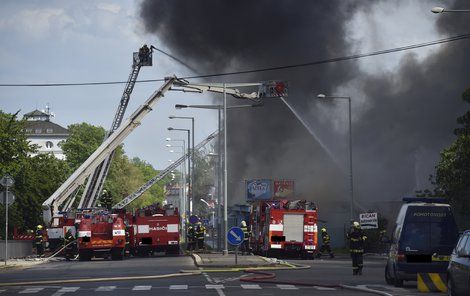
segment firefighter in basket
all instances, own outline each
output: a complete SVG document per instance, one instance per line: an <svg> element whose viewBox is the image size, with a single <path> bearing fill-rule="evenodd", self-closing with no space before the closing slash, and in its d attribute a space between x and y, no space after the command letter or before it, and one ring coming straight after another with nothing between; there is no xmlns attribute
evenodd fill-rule
<svg viewBox="0 0 470 296"><path fill-rule="evenodd" d="M328 253L330 258L334 258L334 255L331 249L330 244L330 240L331 240L330 236L327 232L326 228L322 228L321 231L321 235L323 244L322 245L317 255L318 258L320 258L323 252L327 252Z"/></svg>
<svg viewBox="0 0 470 296"><path fill-rule="evenodd" d="M196 228L197 246L199 251L203 251L204 249L204 242L206 229L202 223L200 222L198 222Z"/></svg>
<svg viewBox="0 0 470 296"><path fill-rule="evenodd" d="M352 225L351 229L347 236L350 242L350 252L352 261L353 271L353 275L362 275L363 263L364 242L368 238L364 234L359 223L355 220Z"/></svg>
<svg viewBox="0 0 470 296"><path fill-rule="evenodd" d="M72 233L71 229L68 229L64 237L64 247L65 257L67 261L69 261L76 256L76 244L74 235Z"/></svg>
<svg viewBox="0 0 470 296"><path fill-rule="evenodd" d="M244 234L244 239L242 244L241 245L241 249L242 255L246 255L250 254L249 242L249 238L251 235L251 234L248 229L247 225L245 221L241 221L240 227Z"/></svg>

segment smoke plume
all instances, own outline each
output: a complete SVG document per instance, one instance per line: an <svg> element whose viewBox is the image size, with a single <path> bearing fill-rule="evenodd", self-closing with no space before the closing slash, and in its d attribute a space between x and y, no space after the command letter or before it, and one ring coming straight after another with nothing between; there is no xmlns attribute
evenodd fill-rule
<svg viewBox="0 0 470 296"><path fill-rule="evenodd" d="M320 203L335 200L347 202L349 198L349 174L347 130L347 102L320 103L313 98L319 93L338 94L338 90L349 90L352 100L353 116L353 152L355 197L366 208L373 202L398 200L427 184L418 182L425 175L432 174L441 149L451 142L456 117L463 112L460 94L469 86L470 68L470 42L465 40L442 46L423 61L418 61L412 53L404 54L399 69L392 73L370 75L359 70L358 61L348 61L293 69L214 78L218 82L244 82L276 79L289 81L289 102L309 123L318 136L313 137L286 106L278 99L267 100L262 108L234 111L228 115L229 177L229 198L233 204L244 200L243 181L252 178L295 179L298 196ZM141 7L141 17L147 31L156 34L171 50L174 55L198 67L199 72L214 73L286 65L352 54L355 46L347 35L348 25L355 12L370 13L371 2L367 1L199 1L166 1L144 0ZM442 16L436 24L443 35L462 34L470 22L469 16ZM319 143L324 142L336 159L329 156ZM454 7L463 7L465 1L457 1ZM350 93L360 94L361 98L353 97Z"/></svg>

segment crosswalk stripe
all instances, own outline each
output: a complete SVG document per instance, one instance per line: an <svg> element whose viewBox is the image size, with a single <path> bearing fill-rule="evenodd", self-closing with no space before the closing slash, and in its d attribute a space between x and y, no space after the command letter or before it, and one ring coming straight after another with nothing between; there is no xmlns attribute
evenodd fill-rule
<svg viewBox="0 0 470 296"><path fill-rule="evenodd" d="M62 287L61 289L56 292L61 293L75 292L81 288L79 287Z"/></svg>
<svg viewBox="0 0 470 296"><path fill-rule="evenodd" d="M211 284L207 284L205 285L206 289L224 289L224 285L217 285Z"/></svg>
<svg viewBox="0 0 470 296"><path fill-rule="evenodd" d="M19 292L21 294L32 293L36 293L44 289L45 288L28 288Z"/></svg>
<svg viewBox="0 0 470 296"><path fill-rule="evenodd" d="M170 285L169 289L172 290L184 290L188 289L188 285Z"/></svg>
<svg viewBox="0 0 470 296"><path fill-rule="evenodd" d="M257 284L243 284L240 286L244 289L261 289L261 287Z"/></svg>
<svg viewBox="0 0 470 296"><path fill-rule="evenodd" d="M0 289L0 293L2 293L6 291L7 290L2 289L1 291Z"/></svg>
<svg viewBox="0 0 470 296"><path fill-rule="evenodd" d="M134 286L132 290L137 291L146 291L151 290L152 286Z"/></svg>
<svg viewBox="0 0 470 296"><path fill-rule="evenodd" d="M283 290L297 290L298 288L296 286L292 285L277 284L277 287Z"/></svg>
<svg viewBox="0 0 470 296"><path fill-rule="evenodd" d="M115 287L117 286L101 286L96 289L94 290L98 292L112 291L117 288Z"/></svg>
<svg viewBox="0 0 470 296"><path fill-rule="evenodd" d="M314 286L315 289L320 290L329 291L336 290L336 288L328 287Z"/></svg>

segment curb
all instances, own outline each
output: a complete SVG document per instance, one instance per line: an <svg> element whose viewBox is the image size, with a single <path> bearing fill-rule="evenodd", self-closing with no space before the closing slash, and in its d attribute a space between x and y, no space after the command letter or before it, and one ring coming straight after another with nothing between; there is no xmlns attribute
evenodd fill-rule
<svg viewBox="0 0 470 296"><path fill-rule="evenodd" d="M190 255L193 259L196 266L200 268L229 268L227 269L234 268L248 268L267 267L271 267L279 265L275 262L270 262L268 258L257 256L268 263L266 264L258 264L254 265L238 264L239 265L231 264L204 264L202 258L198 254L194 253Z"/></svg>

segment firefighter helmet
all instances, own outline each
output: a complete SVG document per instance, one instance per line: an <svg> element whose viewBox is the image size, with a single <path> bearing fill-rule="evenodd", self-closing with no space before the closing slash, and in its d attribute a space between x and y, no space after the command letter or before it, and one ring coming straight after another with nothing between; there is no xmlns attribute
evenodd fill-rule
<svg viewBox="0 0 470 296"><path fill-rule="evenodd" d="M245 220L241 221L241 225L242 227L246 227L247 225L245 221L243 221Z"/></svg>
<svg viewBox="0 0 470 296"><path fill-rule="evenodd" d="M321 231L322 232L326 232L326 228L322 228Z"/></svg>
<svg viewBox="0 0 470 296"><path fill-rule="evenodd" d="M353 223L353 227L358 228L360 228L360 226L359 222L355 221Z"/></svg>
<svg viewBox="0 0 470 296"><path fill-rule="evenodd" d="M41 225L37 225L37 229L40 230L44 227Z"/></svg>

